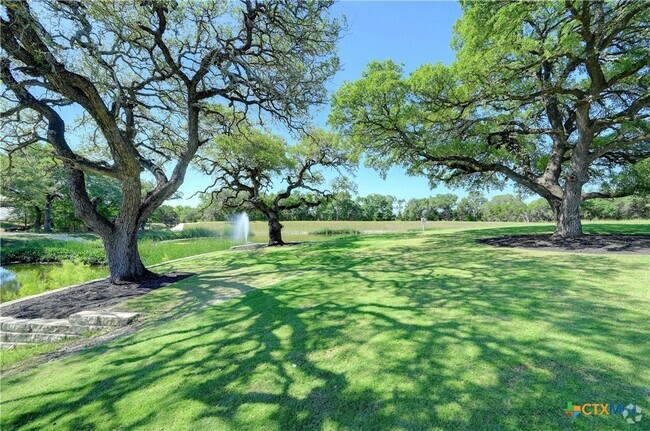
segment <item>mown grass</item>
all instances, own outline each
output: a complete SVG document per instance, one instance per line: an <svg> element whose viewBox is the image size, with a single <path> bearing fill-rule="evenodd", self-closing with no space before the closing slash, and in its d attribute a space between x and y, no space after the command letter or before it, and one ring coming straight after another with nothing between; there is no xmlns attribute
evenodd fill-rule
<svg viewBox="0 0 650 431"><path fill-rule="evenodd" d="M400 233L422 231L422 223L418 221L282 221L283 227L283 235L293 240L303 235L316 234L321 231L348 232L357 232L365 234ZM543 226L544 230L549 228L549 223L497 222L436 221L426 221L425 231L437 231L467 229L487 229L503 227L512 227L519 226L524 227ZM219 231L229 227L229 222L197 222L197 223L184 223L184 230L196 228ZM265 241L268 237L268 224L263 221L251 221L250 230L256 241ZM625 221L594 221L584 222L590 226L614 224L619 225L647 225L647 221L641 220L627 220Z"/></svg>
<svg viewBox="0 0 650 431"><path fill-rule="evenodd" d="M127 303L130 309L148 312L152 320L149 328L88 351L2 379L2 429L39 430L43 429L286 430L550 430L554 429L617 430L629 427L620 415L578 417L575 421L561 411L567 403L632 402L646 408L649 404L649 259L647 255L596 255L493 248L473 242L478 237L507 234L549 232L549 226L346 237L305 246L243 252L223 252L169 265L164 268L197 272L195 276ZM649 233L650 224L588 224L587 231L605 233ZM210 306L211 301L235 293L243 296ZM634 428L649 429L645 419Z"/></svg>

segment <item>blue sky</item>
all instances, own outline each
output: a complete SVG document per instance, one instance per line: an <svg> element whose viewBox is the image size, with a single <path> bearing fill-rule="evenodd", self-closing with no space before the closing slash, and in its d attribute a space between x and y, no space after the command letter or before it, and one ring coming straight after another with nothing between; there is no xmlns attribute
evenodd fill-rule
<svg viewBox="0 0 650 431"><path fill-rule="evenodd" d="M331 93L335 92L343 82L358 79L370 61L391 59L404 65L408 74L423 64L441 61L447 65L454 59L454 53L450 46L453 24L461 15L460 5L456 2L447 1L431 2L365 1L355 2L349 1L334 4L332 16L346 15L349 29L339 43L339 54L343 68L329 83L328 88ZM363 196L373 193L389 194L405 199L414 198L449 192L449 188L441 187L431 190L425 177L408 177L402 169L395 168L389 171L385 181L373 170L361 166L357 171L355 180L358 186L358 193ZM168 202L174 205L195 205L199 197L189 198L192 194L210 184L209 179L191 170L180 190L185 198ZM315 113L314 124L325 126L329 107L325 106ZM466 195L465 190L451 190L458 195Z"/></svg>

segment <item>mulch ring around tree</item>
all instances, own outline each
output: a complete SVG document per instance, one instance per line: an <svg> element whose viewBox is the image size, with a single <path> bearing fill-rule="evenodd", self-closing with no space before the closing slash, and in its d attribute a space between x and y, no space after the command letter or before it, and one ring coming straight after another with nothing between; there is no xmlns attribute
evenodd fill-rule
<svg viewBox="0 0 650 431"><path fill-rule="evenodd" d="M569 240L565 240L553 238L549 235L513 235L476 239L478 243L499 247L505 247L567 252L602 254L610 253L627 254L650 254L650 235L632 234L622 234L600 235L592 234Z"/></svg>
<svg viewBox="0 0 650 431"><path fill-rule="evenodd" d="M86 310L90 311L102 309L118 304L126 300L141 296L152 291L190 277L194 273L180 272L172 272L167 274L150 276L138 282L125 282L117 284L113 284L107 279L87 283L54 293L36 297L2 307L0 315L29 319L41 318L48 319L63 319L75 313Z"/></svg>

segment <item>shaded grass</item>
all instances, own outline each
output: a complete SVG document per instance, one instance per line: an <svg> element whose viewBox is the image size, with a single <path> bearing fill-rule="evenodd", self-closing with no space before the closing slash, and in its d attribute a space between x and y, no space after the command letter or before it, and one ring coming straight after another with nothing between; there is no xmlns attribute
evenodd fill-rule
<svg viewBox="0 0 650 431"><path fill-rule="evenodd" d="M574 422L561 411L567 402L633 402L647 408L650 379L648 364L649 256L593 255L493 248L474 243L476 237L549 231L549 226L424 234L412 233L341 238L307 246L223 254L171 264L165 268L197 272L195 276L127 303L130 309L150 312L154 317L150 328L97 348L2 380L2 429L266 429L273 430L314 429L548 430L552 429L617 430L627 426L620 415L580 417ZM588 230L623 233L648 232L648 224L589 225ZM245 295L213 306L209 303L229 293ZM636 427L648 430L647 421Z"/></svg>

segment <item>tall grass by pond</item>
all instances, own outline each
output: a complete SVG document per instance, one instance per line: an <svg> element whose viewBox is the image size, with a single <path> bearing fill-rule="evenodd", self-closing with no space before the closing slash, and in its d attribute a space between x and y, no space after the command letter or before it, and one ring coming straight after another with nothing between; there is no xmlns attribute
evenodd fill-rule
<svg viewBox="0 0 650 431"><path fill-rule="evenodd" d="M2 238L1 247L0 262L3 266L14 263L45 263L60 262L68 260L76 260L89 264L105 264L105 253L100 240L96 239L82 242L72 240L68 241L64 240L45 237L40 237L36 235L21 235Z"/></svg>
<svg viewBox="0 0 650 431"><path fill-rule="evenodd" d="M200 254L227 249L236 244L232 240L225 238L188 238L186 239L167 241L142 241L139 248L141 257L145 265L151 265L167 261Z"/></svg>

